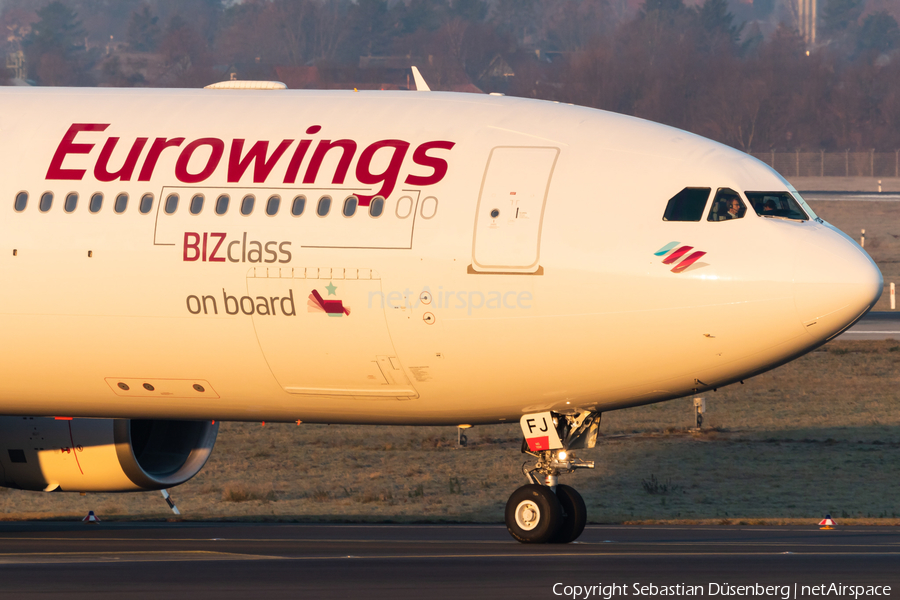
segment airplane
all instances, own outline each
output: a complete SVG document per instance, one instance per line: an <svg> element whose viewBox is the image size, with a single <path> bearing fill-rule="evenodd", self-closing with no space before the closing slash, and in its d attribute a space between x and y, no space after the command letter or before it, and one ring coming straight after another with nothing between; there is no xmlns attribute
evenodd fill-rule
<svg viewBox="0 0 900 600"><path fill-rule="evenodd" d="M536 461L506 505L505 522L513 538L523 543L567 543L579 538L588 519L583 497L558 477L594 466L576 454L595 445L602 413L714 390L777 367L832 340L868 312L882 293L883 279L874 262L854 241L818 217L789 182L762 162L727 146L673 128L618 114L561 103L503 96L419 91L293 91L276 82L227 82L197 90L21 88L0 89L3 180L0 195L2 365L0 391L0 485L26 490L95 492L159 490L183 483L199 472L211 454L221 420L344 424L470 425L520 422L524 452Z"/></svg>

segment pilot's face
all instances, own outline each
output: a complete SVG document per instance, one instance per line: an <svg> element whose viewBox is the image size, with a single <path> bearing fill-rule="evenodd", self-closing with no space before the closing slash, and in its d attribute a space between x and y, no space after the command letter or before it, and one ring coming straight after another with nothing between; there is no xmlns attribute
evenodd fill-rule
<svg viewBox="0 0 900 600"><path fill-rule="evenodd" d="M732 200L730 204L730 212L735 213L739 212L740 208L740 203L736 200Z"/></svg>

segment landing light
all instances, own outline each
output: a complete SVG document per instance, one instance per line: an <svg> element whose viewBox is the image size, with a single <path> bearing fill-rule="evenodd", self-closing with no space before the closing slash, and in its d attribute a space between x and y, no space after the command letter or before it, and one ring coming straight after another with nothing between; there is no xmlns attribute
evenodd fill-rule
<svg viewBox="0 0 900 600"><path fill-rule="evenodd" d="M562 450L558 453L558 458L560 461L564 461L567 459L567 455L566 451Z"/></svg>

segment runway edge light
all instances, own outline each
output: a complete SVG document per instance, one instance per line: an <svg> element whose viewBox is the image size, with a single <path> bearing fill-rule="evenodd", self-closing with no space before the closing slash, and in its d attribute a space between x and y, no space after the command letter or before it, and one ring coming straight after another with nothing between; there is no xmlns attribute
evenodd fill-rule
<svg viewBox="0 0 900 600"><path fill-rule="evenodd" d="M100 519L95 515L93 510L90 510L87 516L82 519L83 522L92 523L99 523Z"/></svg>
<svg viewBox="0 0 900 600"><path fill-rule="evenodd" d="M834 520L831 517L831 515L827 515L824 519L819 522L820 529L825 530L829 530L833 529L836 524Z"/></svg>

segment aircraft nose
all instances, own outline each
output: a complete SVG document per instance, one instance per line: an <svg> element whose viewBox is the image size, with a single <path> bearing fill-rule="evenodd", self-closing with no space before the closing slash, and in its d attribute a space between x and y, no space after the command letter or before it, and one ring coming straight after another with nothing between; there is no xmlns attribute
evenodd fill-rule
<svg viewBox="0 0 900 600"><path fill-rule="evenodd" d="M801 321L810 335L819 340L827 340L847 328L869 310L881 296L883 285L882 274L868 254L846 235L826 224L812 228L801 236L796 247L794 276L795 304Z"/></svg>

